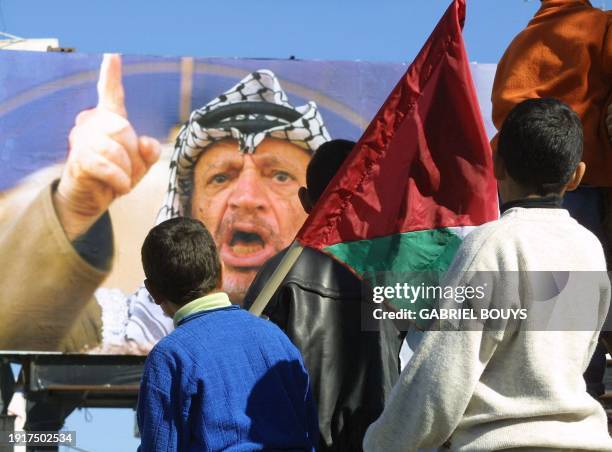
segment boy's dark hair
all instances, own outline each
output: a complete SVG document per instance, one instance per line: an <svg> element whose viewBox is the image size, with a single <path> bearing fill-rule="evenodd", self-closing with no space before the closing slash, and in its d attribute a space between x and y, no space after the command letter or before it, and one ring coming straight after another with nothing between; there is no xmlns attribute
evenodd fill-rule
<svg viewBox="0 0 612 452"><path fill-rule="evenodd" d="M306 172L306 182L310 198L313 203L317 201L348 155L349 155L356 143L352 141L341 139L337 139L323 143L317 150L308 165Z"/></svg>
<svg viewBox="0 0 612 452"><path fill-rule="evenodd" d="M220 285L221 277L221 264L214 241L207 229L200 221L185 217L179 217L162 222L150 230L144 241L141 252L143 268L146 277L159 292L170 301L178 305L182 305L207 294Z"/></svg>
<svg viewBox="0 0 612 452"><path fill-rule="evenodd" d="M525 100L513 108L502 125L498 143L498 153L504 162L509 176L517 182L541 195L561 192L563 186L569 182L572 175L581 160L583 147L583 134L581 121L575 112L566 104L558 100L550 98Z"/></svg>

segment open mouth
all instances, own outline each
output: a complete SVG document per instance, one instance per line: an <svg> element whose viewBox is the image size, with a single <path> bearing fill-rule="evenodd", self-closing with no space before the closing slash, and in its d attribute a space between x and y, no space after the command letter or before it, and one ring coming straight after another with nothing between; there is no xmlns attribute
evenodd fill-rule
<svg viewBox="0 0 612 452"><path fill-rule="evenodd" d="M220 255L226 266L239 270L252 270L261 267L269 258L275 254L277 250L273 243L274 234L266 228L256 225L245 223L235 223L225 231L225 237L220 248Z"/></svg>
<svg viewBox="0 0 612 452"><path fill-rule="evenodd" d="M238 256L242 256L252 254L261 251L265 245L264 241L260 235L254 232L235 231L232 235L229 244L233 253Z"/></svg>

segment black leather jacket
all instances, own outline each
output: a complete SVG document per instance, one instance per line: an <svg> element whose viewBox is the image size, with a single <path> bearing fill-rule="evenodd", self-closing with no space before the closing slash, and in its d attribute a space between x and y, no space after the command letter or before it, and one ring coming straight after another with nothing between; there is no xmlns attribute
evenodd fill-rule
<svg viewBox="0 0 612 452"><path fill-rule="evenodd" d="M321 437L319 451L359 451L367 428L382 412L385 400L398 376L398 357L401 340L400 334L389 321L382 323L379 331L362 331L361 323L362 295L361 282L346 268L331 258L306 247L264 311L265 315L282 329L300 350L311 379L314 398L317 404ZM285 250L268 261L258 274L245 297L245 309L251 305L283 257Z"/></svg>

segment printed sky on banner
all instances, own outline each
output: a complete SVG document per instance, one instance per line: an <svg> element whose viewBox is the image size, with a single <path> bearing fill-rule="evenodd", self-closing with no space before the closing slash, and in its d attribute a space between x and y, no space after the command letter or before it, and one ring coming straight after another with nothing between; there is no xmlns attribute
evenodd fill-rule
<svg viewBox="0 0 612 452"><path fill-rule="evenodd" d="M405 63L382 63L339 61L318 61L194 58L192 75L186 75L180 58L125 56L124 61L124 82L129 118L137 131L168 141L170 132L180 121L181 81L187 77L191 80L190 109L202 106L253 70L270 69L276 74L293 104L300 105L314 99L320 108L331 136L357 139L406 68ZM12 51L0 53L0 186L0 191L9 188L31 172L64 159L67 151L67 135L78 112L96 105L95 87L101 56L82 54L55 54ZM491 137L494 131L490 118L490 94L496 65L472 63L471 67L487 132Z"/></svg>

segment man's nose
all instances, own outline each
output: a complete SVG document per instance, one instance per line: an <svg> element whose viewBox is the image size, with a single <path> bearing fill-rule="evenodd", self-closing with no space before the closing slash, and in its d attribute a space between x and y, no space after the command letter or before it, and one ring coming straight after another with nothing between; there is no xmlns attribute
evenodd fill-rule
<svg viewBox="0 0 612 452"><path fill-rule="evenodd" d="M235 209L258 210L264 210L269 204L264 180L255 168L244 168L240 174L228 201L230 207Z"/></svg>

